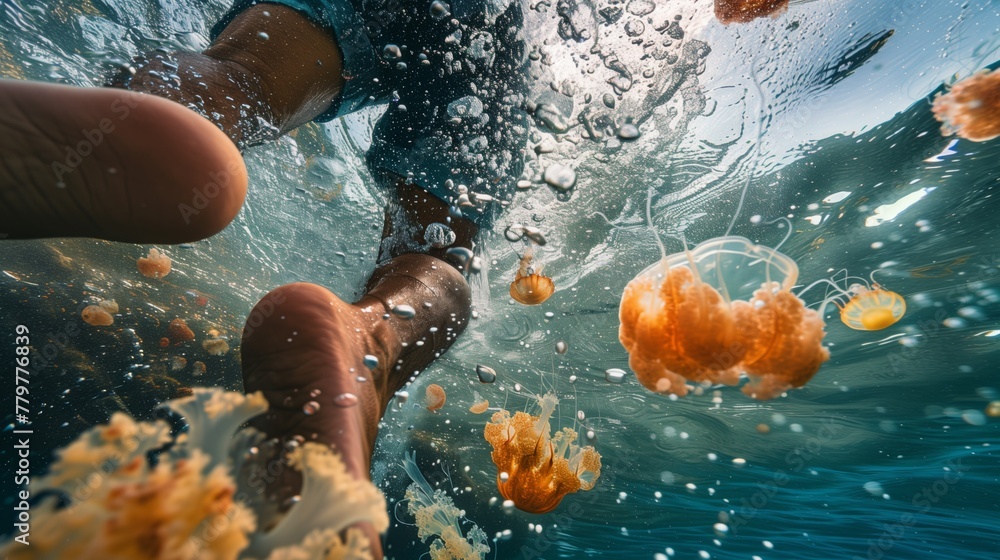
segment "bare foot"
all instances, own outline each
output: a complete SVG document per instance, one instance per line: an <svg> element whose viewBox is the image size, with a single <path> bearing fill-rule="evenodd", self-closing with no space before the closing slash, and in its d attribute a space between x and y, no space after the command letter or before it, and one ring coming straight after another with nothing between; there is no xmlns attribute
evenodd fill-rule
<svg viewBox="0 0 1000 560"><path fill-rule="evenodd" d="M153 96L111 89L77 87L0 79L0 232L12 238L56 237L96 237L116 241L148 243L178 243L203 239L223 229L237 214L246 195L247 173L241 155L230 139L213 124L179 104Z"/></svg>
<svg viewBox="0 0 1000 560"><path fill-rule="evenodd" d="M250 313L244 332L242 347L245 391L263 391L272 408L253 424L272 438L325 442L341 455L349 471L357 478L369 479L370 462L379 422L391 397L416 373L447 348L466 327L471 302L468 284L454 268L431 256L404 254L376 272L369 283L369 294L353 305L344 302L323 287L302 283L283 286L267 294ZM284 468L268 488L272 502L281 503L297 492L301 482L292 470ZM416 314L408 320L390 311L396 304L414 307ZM361 527L376 548L381 538L369 527Z"/></svg>

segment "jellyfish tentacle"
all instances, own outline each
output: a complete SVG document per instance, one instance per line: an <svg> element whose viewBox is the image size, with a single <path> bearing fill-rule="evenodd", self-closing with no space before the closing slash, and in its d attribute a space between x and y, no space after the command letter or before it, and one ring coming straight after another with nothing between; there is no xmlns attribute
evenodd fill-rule
<svg viewBox="0 0 1000 560"><path fill-rule="evenodd" d="M763 123L766 118L764 92L757 75L756 69L751 66L751 76L758 93L759 101L757 125L757 136L751 157L754 162L758 159L764 131L764 127ZM740 198L732 219L725 232L726 236L730 235L741 212L753 177L754 166L751 166L741 193Z"/></svg>
<svg viewBox="0 0 1000 560"><path fill-rule="evenodd" d="M773 248L775 252L779 251L781 248L788 240L791 237L793 228L792 223L787 217L783 216L764 223L770 225L780 221L784 222L784 223L788 230L783 238L778 245Z"/></svg>
<svg viewBox="0 0 1000 560"><path fill-rule="evenodd" d="M766 222L765 225L770 225L778 222L783 221L788 230L782 240L771 250L774 252L769 252L765 265L765 282L769 284L771 283L770 276L773 257L788 240L792 234L792 222L786 217L782 216ZM748 266L754 266L762 260L758 259L749 263Z"/></svg>
<svg viewBox="0 0 1000 560"><path fill-rule="evenodd" d="M875 287L875 288L879 288L880 287L879 283L875 280L874 276L877 272L881 272L883 270L879 268L880 269L876 269L872 270L869 276L870 282L871 280L871 285Z"/></svg>
<svg viewBox="0 0 1000 560"><path fill-rule="evenodd" d="M396 521L402 525L413 526L417 525L414 523L409 523L404 521L399 517L398 512L398 506L399 506L410 501L405 498L396 502L396 503L393 507L393 515Z"/></svg>
<svg viewBox="0 0 1000 560"><path fill-rule="evenodd" d="M827 278L823 278L815 281L799 291L795 296L801 299L804 294L817 285L826 285L841 295L849 299L853 297L853 295L839 286L831 280ZM835 297L825 297L818 312L821 318L825 316L825 311L826 307L831 301L835 301Z"/></svg>
<svg viewBox="0 0 1000 560"><path fill-rule="evenodd" d="M651 216L651 206L654 189L652 185L650 185L647 190L646 205L646 219L648 228L652 233L660 251L661 257L665 261L667 258L667 254L663 243L658 233L653 224Z"/></svg>
<svg viewBox="0 0 1000 560"><path fill-rule="evenodd" d="M684 232L681 232L680 234L685 253L688 263L689 268L690 268L696 283L700 283L702 282L693 253L690 250ZM669 267L666 272L669 276Z"/></svg>

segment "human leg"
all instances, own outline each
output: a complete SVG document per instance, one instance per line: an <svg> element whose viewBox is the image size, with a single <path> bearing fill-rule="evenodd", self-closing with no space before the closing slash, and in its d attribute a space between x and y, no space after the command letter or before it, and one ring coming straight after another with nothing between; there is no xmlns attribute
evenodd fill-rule
<svg viewBox="0 0 1000 560"><path fill-rule="evenodd" d="M346 303L324 288L311 284L290 284L267 294L250 314L241 344L245 389L249 392L262 390L270 403L270 411L255 421L255 426L270 436L288 441L318 441L329 445L343 457L352 475L367 479L379 423L393 396L455 341L470 321L471 292L459 269L432 255L408 252L389 256L405 243L383 244L388 263L378 268L367 283L366 294L355 304ZM387 231L403 232L440 218L449 211L444 203L404 189L397 200L400 210L418 222L409 225L387 224ZM283 503L298 490L300 476L286 468L268 488L270 503ZM416 310L412 319L391 312L394 306L406 304ZM361 527L376 547L380 541L371 527ZM470 231L471 224L455 225L460 232ZM377 558L381 557L380 548L373 548ZM389 212L390 221L400 215Z"/></svg>
<svg viewBox="0 0 1000 560"><path fill-rule="evenodd" d="M277 5L258 5L237 16L205 52L153 56L139 66L128 85L134 92L107 89L81 88L23 81L0 80L0 232L11 238L86 236L126 242L173 243L200 240L222 230L239 211L246 193L246 170L236 146L271 133L284 132L315 117L329 107L343 83L337 44L330 34L293 10ZM275 39L262 42L260 32ZM192 107L211 119L205 121Z"/></svg>

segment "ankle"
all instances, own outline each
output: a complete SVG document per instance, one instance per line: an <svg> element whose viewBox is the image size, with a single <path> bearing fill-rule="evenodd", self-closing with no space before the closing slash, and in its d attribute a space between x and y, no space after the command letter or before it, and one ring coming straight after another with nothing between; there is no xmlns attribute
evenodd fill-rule
<svg viewBox="0 0 1000 560"><path fill-rule="evenodd" d="M376 347L383 349L390 362L379 368L384 374L379 388L384 404L409 380L450 347L467 326L471 315L471 291L464 277L453 267L440 259L420 254L404 254L374 272L368 283L367 295L354 305L369 310L367 316L378 319L370 331Z"/></svg>

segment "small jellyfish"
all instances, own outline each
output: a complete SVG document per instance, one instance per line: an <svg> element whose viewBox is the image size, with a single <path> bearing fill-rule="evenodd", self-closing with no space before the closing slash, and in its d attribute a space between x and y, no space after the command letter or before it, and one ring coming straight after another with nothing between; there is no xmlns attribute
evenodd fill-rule
<svg viewBox="0 0 1000 560"><path fill-rule="evenodd" d="M995 401L991 401L987 406L985 410L986 415L992 417L1000 417L1000 400Z"/></svg>
<svg viewBox="0 0 1000 560"><path fill-rule="evenodd" d="M843 323L852 329L866 331L882 330L898 322L906 312L905 298L897 293L884 289L876 282L845 275L844 281L854 279L860 281L849 286L845 291L832 279L821 279L801 291L800 295L813 286L825 284L828 288L832 288L832 293L825 298L820 308L820 316L825 316L825 306L830 303L837 305L840 310L840 316ZM841 299L847 299L846 304Z"/></svg>
<svg viewBox="0 0 1000 560"><path fill-rule="evenodd" d="M195 339L194 333L188 326L184 320L179 318L176 318L171 321L168 327L168 337L172 343L177 344Z"/></svg>
<svg viewBox="0 0 1000 560"><path fill-rule="evenodd" d="M110 314L115 314L119 313L119 305L113 300L101 300L98 304L103 310Z"/></svg>
<svg viewBox="0 0 1000 560"><path fill-rule="evenodd" d="M860 330L881 330L890 326L895 323L905 314L906 306L904 298L897 293L883 289L876 284L872 290L860 286L848 303L841 308L841 318L844 324L853 329Z"/></svg>
<svg viewBox="0 0 1000 560"><path fill-rule="evenodd" d="M403 466L412 483L406 490L405 495L409 513L414 516L419 538L425 542L430 539L430 555L431 559L450 560L483 560L490 549L485 532L469 520L463 520L464 511L456 507L453 500L444 490L434 489L420 471L416 463L415 453L407 454ZM463 534L462 524L471 525L467 532Z"/></svg>
<svg viewBox="0 0 1000 560"><path fill-rule="evenodd" d="M114 322L114 317L107 311L99 305L90 305L83 309L81 314L83 321L93 326L111 326Z"/></svg>
<svg viewBox="0 0 1000 560"><path fill-rule="evenodd" d="M171 371L179 371L185 368L188 362L187 359L181 356L173 356L171 359Z"/></svg>
<svg viewBox="0 0 1000 560"><path fill-rule="evenodd" d="M520 260L519 267L514 280L510 285L510 294L513 299L525 305L535 305L543 303L554 293L555 287L551 278L540 274L541 268L535 269L529 265L534 257L530 249L524 253Z"/></svg>
<svg viewBox="0 0 1000 560"><path fill-rule="evenodd" d="M940 94L935 98L932 110L936 119L943 123L941 131L944 136L956 135L962 138L978 142L986 141L1000 137L1000 71L984 70L962 80L953 85L946 94Z"/></svg>
<svg viewBox="0 0 1000 560"><path fill-rule="evenodd" d="M446 394L444 390L440 385L435 384L431 384L427 386L425 394L425 402L427 410L434 412L442 408L446 401Z"/></svg>
<svg viewBox="0 0 1000 560"><path fill-rule="evenodd" d="M724 25L732 23L747 23L759 18L768 17L776 17L786 11L790 0L715 0L714 5L716 18Z"/></svg>
<svg viewBox="0 0 1000 560"><path fill-rule="evenodd" d="M144 276L150 278L162 278L169 274L171 270L171 260L166 254L162 253L156 249L150 249L147 257L140 257L137 262L137 266L140 273Z"/></svg>
<svg viewBox="0 0 1000 560"><path fill-rule="evenodd" d="M558 398L552 393L535 398L542 411L536 416L519 411L512 417L506 409L494 413L483 434L493 447L492 458L498 469L497 486L505 500L511 500L517 508L530 513L542 514L554 510L567 493L592 490L601 473L601 457L592 446L582 447L576 443L578 438L577 432L567 426L550 437L551 429L549 421L558 403Z"/></svg>
<svg viewBox="0 0 1000 560"><path fill-rule="evenodd" d="M216 356L222 356L231 350L226 339L220 338L205 339L202 344L203 348L211 355Z"/></svg>
<svg viewBox="0 0 1000 560"><path fill-rule="evenodd" d="M196 377L200 377L204 375L207 371L207 365L200 361L193 362L192 371L192 375Z"/></svg>
<svg viewBox="0 0 1000 560"><path fill-rule="evenodd" d="M475 403L468 410L474 414L481 414L487 411L489 407L489 402L487 399L483 398L477 393L474 393Z"/></svg>
<svg viewBox="0 0 1000 560"><path fill-rule="evenodd" d="M736 385L742 372L751 379L741 390L755 399L770 399L789 389L804 386L829 357L829 350L822 345L825 324L820 313L807 307L791 290L798 276L798 267L792 259L768 247L754 244L745 238L733 236L711 239L690 250L668 256L643 271L626 286L621 301L619 339L630 355L629 365L643 385L652 391L683 396L689 391L685 381Z"/></svg>

